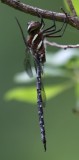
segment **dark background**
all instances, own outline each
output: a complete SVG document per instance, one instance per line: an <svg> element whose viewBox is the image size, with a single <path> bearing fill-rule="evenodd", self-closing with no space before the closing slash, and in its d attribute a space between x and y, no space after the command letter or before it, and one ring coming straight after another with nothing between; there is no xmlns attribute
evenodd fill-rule
<svg viewBox="0 0 79 160"><path fill-rule="evenodd" d="M46 128L47 146L47 151L45 154L43 147L40 136L40 132L38 123L37 106L33 104L26 103L15 101L8 101L10 102L4 100L4 95L7 90L19 85L13 81L13 77L15 73L23 71L24 69L23 63L25 46L24 46L21 35L18 28L14 16L18 17L24 29L26 34L26 27L27 27L26 23L32 19L36 20L37 18L28 14L25 14L21 12L9 7L6 5L0 3L0 160L32 160L38 160L42 159L48 160L52 159L57 160L75 160L73 159L79 160L79 116L72 113L72 109L75 105L75 100L74 87L68 90L47 102L47 106L44 111L45 113L45 124ZM26 3L30 5L36 6L40 8L60 12L61 7L65 8L63 0L52 0L48 1L44 0L28 0ZM68 26L66 31L63 37L56 40L56 42L63 44L74 44L79 43L79 35L78 37L79 32L75 29L69 26ZM67 79L63 78L52 78L50 77L46 79L48 85L51 81L52 85L57 82L60 81L64 82ZM51 24L49 20L45 20L46 24ZM47 48L51 51L51 47ZM58 49L53 49L56 50Z"/></svg>

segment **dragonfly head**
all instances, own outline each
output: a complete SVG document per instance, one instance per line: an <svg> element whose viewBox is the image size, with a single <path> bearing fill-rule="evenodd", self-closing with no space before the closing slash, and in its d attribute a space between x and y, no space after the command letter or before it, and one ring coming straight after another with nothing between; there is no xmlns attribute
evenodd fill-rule
<svg viewBox="0 0 79 160"><path fill-rule="evenodd" d="M28 24L28 26L27 30L30 35L32 33L35 32L37 33L40 29L41 27L41 23L37 21L30 21L32 22L28 22L27 26Z"/></svg>

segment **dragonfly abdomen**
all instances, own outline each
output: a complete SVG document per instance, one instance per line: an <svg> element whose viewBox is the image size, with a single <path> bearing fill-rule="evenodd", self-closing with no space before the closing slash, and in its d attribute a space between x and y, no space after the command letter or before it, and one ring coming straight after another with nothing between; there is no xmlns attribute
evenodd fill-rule
<svg viewBox="0 0 79 160"><path fill-rule="evenodd" d="M41 94L42 90L41 77L41 70L39 64L37 67L37 99L38 109L39 121L41 134L41 138L44 145L44 148L46 152L46 142L45 131L44 120L43 107L42 92Z"/></svg>

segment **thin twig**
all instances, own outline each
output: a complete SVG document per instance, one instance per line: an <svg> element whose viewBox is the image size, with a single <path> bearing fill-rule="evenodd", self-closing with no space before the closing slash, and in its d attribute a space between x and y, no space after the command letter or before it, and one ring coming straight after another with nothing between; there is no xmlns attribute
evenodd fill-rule
<svg viewBox="0 0 79 160"><path fill-rule="evenodd" d="M36 16L39 16L39 14L44 18L48 19L52 19L50 20L55 19L57 21L63 22L64 20L66 22L77 29L79 29L79 21L78 17L69 16L68 14L67 18L64 13L59 13L51 11L45 10L35 7L19 2L21 1L13 0L1 0L1 2L7 5L23 12L26 13Z"/></svg>
<svg viewBox="0 0 79 160"><path fill-rule="evenodd" d="M73 45L64 45L58 44L54 42L50 42L46 40L45 42L46 44L51 46L60 48L64 49L73 48L79 48L79 44Z"/></svg>
<svg viewBox="0 0 79 160"><path fill-rule="evenodd" d="M75 9L73 5L72 0L66 0L70 9L71 12L73 16L77 16Z"/></svg>

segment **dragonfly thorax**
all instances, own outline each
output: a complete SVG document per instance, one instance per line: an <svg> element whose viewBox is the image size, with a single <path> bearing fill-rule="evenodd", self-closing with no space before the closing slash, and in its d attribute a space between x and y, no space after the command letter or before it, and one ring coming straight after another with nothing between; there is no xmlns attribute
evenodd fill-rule
<svg viewBox="0 0 79 160"><path fill-rule="evenodd" d="M30 50L30 51L33 55L35 59L36 62L37 60L40 64L41 61L42 65L44 63L46 59L45 58L45 50L44 41L44 37L42 33L41 27L42 27L40 22L36 21L30 21L32 22L28 22L28 29L27 27L28 32L27 43L28 47Z"/></svg>
<svg viewBox="0 0 79 160"><path fill-rule="evenodd" d="M36 33L38 33L39 32L41 27L41 23L37 21L30 21L32 22L28 22L28 26L27 30L29 34Z"/></svg>

